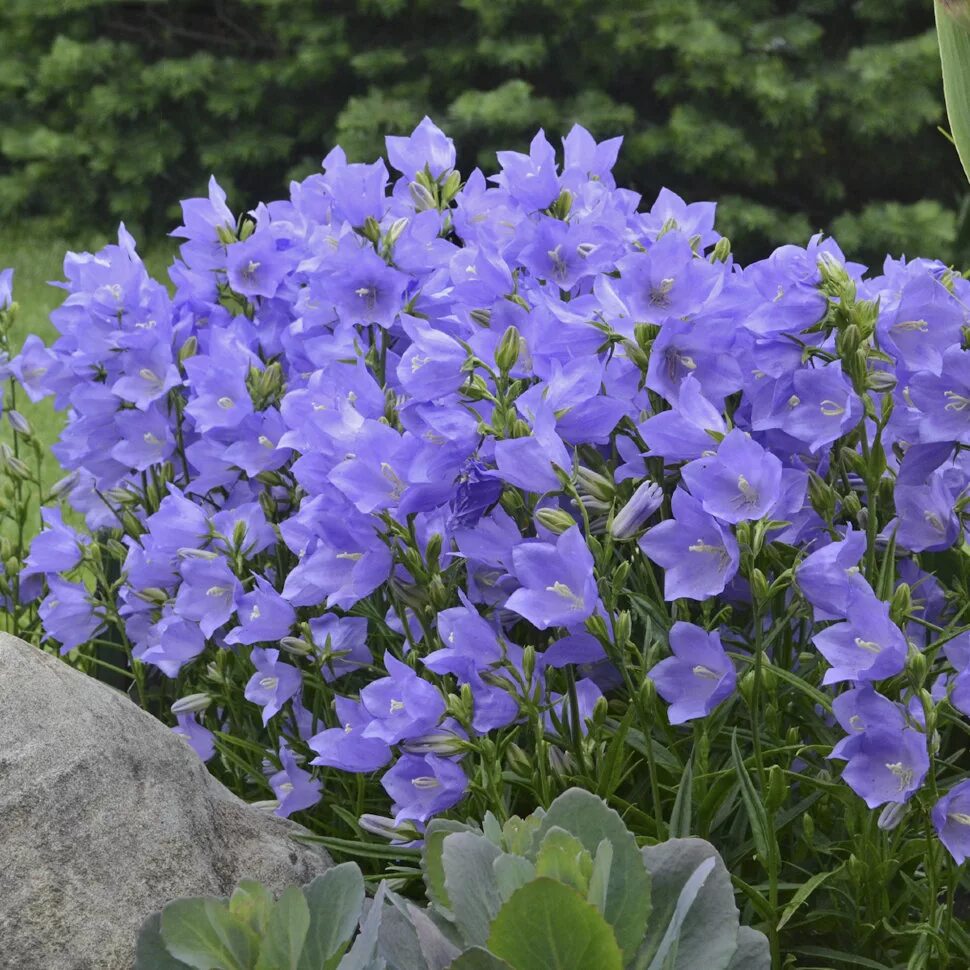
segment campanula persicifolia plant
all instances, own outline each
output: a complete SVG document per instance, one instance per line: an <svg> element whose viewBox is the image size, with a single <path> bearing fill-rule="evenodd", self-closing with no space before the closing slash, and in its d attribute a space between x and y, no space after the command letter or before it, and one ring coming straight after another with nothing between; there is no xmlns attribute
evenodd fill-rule
<svg viewBox="0 0 970 970"><path fill-rule="evenodd" d="M388 163L350 164L338 147L289 197L237 216L214 180L208 198L186 201L170 291L147 275L128 233L98 254L68 254L64 303L51 317L61 336L50 348L31 337L9 367L32 400L50 394L69 417L55 454L70 475L65 499L88 526L79 532L52 506L21 573L16 610L62 652L83 660L104 640L128 653L133 696L171 723L234 790L308 824L337 852L399 859L433 816L523 816L574 784L603 796L645 843L690 834L711 840L725 857L749 919L767 932L775 965L923 967L967 966L970 938L954 914L964 902L961 865L970 851L970 780L964 746L970 712L970 548L965 539L970 433L969 281L939 262L889 258L876 273L846 259L834 240L817 237L743 268L714 228L714 207L663 191L649 209L610 177L619 146L574 127L558 153L540 131L527 154L499 152L499 174L458 174L451 141L427 119L410 136L387 139Z"/></svg>

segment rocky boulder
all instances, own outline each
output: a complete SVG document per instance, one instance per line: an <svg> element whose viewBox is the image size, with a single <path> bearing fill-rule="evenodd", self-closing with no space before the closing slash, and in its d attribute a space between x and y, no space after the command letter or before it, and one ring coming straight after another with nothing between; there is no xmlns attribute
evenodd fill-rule
<svg viewBox="0 0 970 970"><path fill-rule="evenodd" d="M331 864L325 852L290 838L305 829L245 804L212 777L186 742L119 692L76 671L61 660L8 635L0 633L0 966L29 970L117 970L133 967L136 933L143 920L171 898L188 895L227 895L242 878L258 879L278 893L285 885L307 883Z"/></svg>

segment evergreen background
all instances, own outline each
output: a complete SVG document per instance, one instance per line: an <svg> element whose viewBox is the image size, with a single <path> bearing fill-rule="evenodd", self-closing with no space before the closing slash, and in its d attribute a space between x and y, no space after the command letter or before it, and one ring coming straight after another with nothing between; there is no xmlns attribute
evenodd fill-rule
<svg viewBox="0 0 970 970"><path fill-rule="evenodd" d="M72 240L110 232L122 218L139 237L158 238L178 222L178 200L201 192L214 172L238 210L281 195L288 181L314 171L330 147L339 142L354 161L380 155L385 133L406 133L427 113L456 140L463 172L478 164L493 170L495 149L524 149L540 125L555 142L577 120L599 136L625 135L616 178L651 200L663 184L689 199L719 201L720 225L743 260L760 257L782 242L803 242L819 228L833 233L851 256L877 264L886 252L928 255L963 265L970 263L966 184L954 150L936 128L945 121L931 0L313 0L2 0L0 24L0 224L41 225Z"/></svg>

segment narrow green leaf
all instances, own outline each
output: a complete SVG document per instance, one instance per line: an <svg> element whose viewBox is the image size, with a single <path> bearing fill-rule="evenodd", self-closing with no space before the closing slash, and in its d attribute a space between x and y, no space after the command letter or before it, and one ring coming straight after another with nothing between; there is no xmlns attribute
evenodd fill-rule
<svg viewBox="0 0 970 970"><path fill-rule="evenodd" d="M802 904L806 901L813 892L829 878L841 870L842 865L834 870L818 873L805 882L795 894L785 908L777 925L778 931L783 928Z"/></svg>
<svg viewBox="0 0 970 970"><path fill-rule="evenodd" d="M966 176L970 181L970 30L947 11L938 0L934 5L942 68L945 103L953 140Z"/></svg>
<svg viewBox="0 0 970 970"><path fill-rule="evenodd" d="M692 819L692 761L688 760L682 773L668 827L670 838L685 838L691 835Z"/></svg>
<svg viewBox="0 0 970 970"><path fill-rule="evenodd" d="M865 970L893 970L893 968L883 963L864 957L823 947L805 946L801 947L794 947L789 951L793 954L814 957L821 957L831 960L837 960L847 967L865 968ZM826 970L839 970L839 968L830 968Z"/></svg>
<svg viewBox="0 0 970 970"><path fill-rule="evenodd" d="M487 946L488 950L519 970L623 970L623 957L612 930L601 914L573 889L547 878L539 878L520 889L505 903L492 924Z"/></svg>
<svg viewBox="0 0 970 970"><path fill-rule="evenodd" d="M766 810L748 773L739 750L735 730L732 734L731 748L732 758L740 785L741 796L750 822L755 848L764 865L768 866L774 857L774 852Z"/></svg>

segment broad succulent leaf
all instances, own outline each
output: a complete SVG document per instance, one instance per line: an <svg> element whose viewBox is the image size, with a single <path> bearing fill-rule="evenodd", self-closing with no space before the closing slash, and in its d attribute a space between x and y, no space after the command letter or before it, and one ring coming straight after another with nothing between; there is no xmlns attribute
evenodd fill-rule
<svg viewBox="0 0 970 970"><path fill-rule="evenodd" d="M289 886L283 892L270 914L255 970L298 970L306 936L310 926L310 912L305 896L299 886Z"/></svg>
<svg viewBox="0 0 970 970"><path fill-rule="evenodd" d="M272 893L264 886L253 880L242 880L229 899L229 911L232 916L248 925L260 937L265 933L270 914L275 903Z"/></svg>
<svg viewBox="0 0 970 970"><path fill-rule="evenodd" d="M573 887L585 897L588 891L593 868L593 860L592 855L577 838L562 828L554 827L546 832L536 857L535 870L537 877L547 877Z"/></svg>
<svg viewBox="0 0 970 970"><path fill-rule="evenodd" d="M650 967L659 954L669 927L679 920L676 951L668 970L695 970L698 966L710 970L725 970L736 965L732 962L738 949L739 931L739 915L729 874L715 848L702 839L670 839L642 850L642 857L651 875L654 906L643 943L637 956L636 967ZM709 870L688 901L683 892L702 865ZM766 969L770 963L743 962L735 966L753 970ZM750 930L764 945L765 962L767 960L767 942L763 935Z"/></svg>
<svg viewBox="0 0 970 970"><path fill-rule="evenodd" d="M359 933L350 951L343 956L336 970L386 970L386 961L378 952L380 931L383 914L385 910L386 884L382 882L373 900L368 908L366 918L362 921Z"/></svg>
<svg viewBox="0 0 970 970"><path fill-rule="evenodd" d="M474 947L465 951L449 966L448 970L515 970L508 963L481 947Z"/></svg>
<svg viewBox="0 0 970 970"><path fill-rule="evenodd" d="M635 840L618 814L607 806L598 796L580 789L570 789L554 801L540 824L538 836L540 841L550 829L557 826L565 829L577 838L591 855L595 854L604 838L611 844L613 855L607 882L604 917L612 927L625 959L629 961L637 952L643 939L651 907L651 880Z"/></svg>
<svg viewBox="0 0 970 970"><path fill-rule="evenodd" d="M136 945L135 962L135 970L189 970L189 965L171 956L161 936L161 913L157 912L150 915L143 923L140 928Z"/></svg>
<svg viewBox="0 0 970 970"><path fill-rule="evenodd" d="M364 897L364 884L362 875L356 863L347 862L330 869L303 888L303 894L309 907L310 921L303 950L297 970L333 970L353 936L361 916Z"/></svg>
<svg viewBox="0 0 970 970"><path fill-rule="evenodd" d="M466 945L483 945L488 937L490 924L501 908L503 900L498 887L493 865L502 851L481 835L467 832L449 834L443 842L443 862L447 896L451 901L453 918Z"/></svg>
<svg viewBox="0 0 970 970"><path fill-rule="evenodd" d="M444 913L450 912L451 906L445 884L445 874L442 860L443 844L445 837L453 833L462 832L475 832L474 828L459 822L445 819L433 819L427 827L424 840L424 849L421 859L421 865L428 899Z"/></svg>
<svg viewBox="0 0 970 970"><path fill-rule="evenodd" d="M225 901L214 897L191 897L174 900L165 906L161 914L161 936L169 953L189 966L201 970L210 970L213 966L226 970L251 970L256 958L258 942L254 933L231 915Z"/></svg>
<svg viewBox="0 0 970 970"><path fill-rule="evenodd" d="M585 900L575 889L549 878L540 877L518 890L504 905L492 925L488 941L488 950L518 970L623 970L623 957L612 928L598 911Z"/></svg>
<svg viewBox="0 0 970 970"><path fill-rule="evenodd" d="M536 866L529 859L508 853L504 853L495 859L493 866L496 879L496 884L502 900L506 901L515 891L536 877Z"/></svg>

